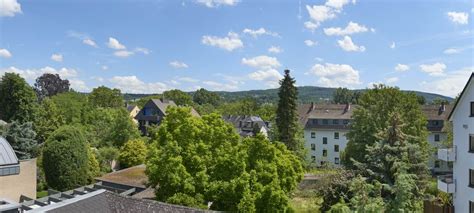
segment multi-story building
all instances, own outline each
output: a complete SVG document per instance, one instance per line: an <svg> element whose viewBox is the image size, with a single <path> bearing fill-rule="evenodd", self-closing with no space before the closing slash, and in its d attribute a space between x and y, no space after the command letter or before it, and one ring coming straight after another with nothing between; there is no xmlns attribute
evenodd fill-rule
<svg viewBox="0 0 474 213"><path fill-rule="evenodd" d="M266 122L262 120L259 116L239 115L226 115L222 117L224 121L225 121L233 125L237 132L241 137L251 137L256 135L256 133L260 133L266 137L268 137L269 127L269 123Z"/></svg>
<svg viewBox="0 0 474 213"><path fill-rule="evenodd" d="M442 176L438 177L438 189L453 194L453 203L456 212L465 212L474 213L474 79L474 73L472 73L467 83L449 115L449 119L452 123L453 131L453 142L452 147L437 150L439 159L448 162L453 162L453 171L452 175Z"/></svg>
<svg viewBox="0 0 474 213"><path fill-rule="evenodd" d="M346 147L348 140L346 135L350 130L350 126L352 114L357 105L333 104L313 104L301 104L298 109L299 119L300 124L303 126L304 130L305 145L308 151L309 158L313 161L315 165L320 166L327 164L331 166L339 167L341 158L340 154ZM427 140L432 145L434 153L429 162L429 166L434 173L447 173L451 171L449 163L438 160L435 150L440 147L447 139L447 117L452 107L448 105L423 105L422 110L427 118L427 128L429 132Z"/></svg>

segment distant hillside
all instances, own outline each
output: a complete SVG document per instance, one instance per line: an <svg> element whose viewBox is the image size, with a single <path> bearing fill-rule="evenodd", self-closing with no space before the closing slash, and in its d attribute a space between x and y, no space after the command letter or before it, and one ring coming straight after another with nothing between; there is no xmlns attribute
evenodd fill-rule
<svg viewBox="0 0 474 213"><path fill-rule="evenodd" d="M252 97L256 99L261 103L275 103L278 99L278 89L268 89L264 90L258 90L240 91L232 92L216 91L225 101L231 101L241 99L247 97ZM324 102L332 100L332 95L336 88L330 88L311 86L304 86L302 87L298 87L299 96L298 97L299 102L304 103L317 102ZM453 98L437 94L421 92L417 91L412 91L417 94L422 96L426 99L427 103L432 102L435 98L439 98L451 101L453 100ZM132 100L141 98L153 94L124 94L125 100ZM366 90L355 90L362 92ZM190 92L191 95L194 92Z"/></svg>

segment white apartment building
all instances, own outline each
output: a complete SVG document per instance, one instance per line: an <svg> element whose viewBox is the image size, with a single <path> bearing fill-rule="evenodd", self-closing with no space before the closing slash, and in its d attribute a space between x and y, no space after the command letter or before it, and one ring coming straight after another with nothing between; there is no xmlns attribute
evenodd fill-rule
<svg viewBox="0 0 474 213"><path fill-rule="evenodd" d="M438 155L439 159L448 162L453 162L453 175L441 176L438 179L438 189L448 193L453 193L453 203L456 212L465 212L474 213L474 79L474 74L473 72L449 116L449 120L452 121L453 129L453 147L438 150Z"/></svg>
<svg viewBox="0 0 474 213"><path fill-rule="evenodd" d="M326 165L336 167L340 166L340 154L345 148L348 141L346 135L350 130L350 125L353 110L359 106L355 105L335 104L305 104L299 106L298 110L300 123L304 128L305 145L308 151L309 158L318 166ZM447 139L447 131L446 127L447 119L452 107L448 105L426 105L421 108L428 120L427 127L429 131L428 142L433 146L433 155L429 162L429 166L434 173L447 173L452 172L452 167L449 162L438 160L436 149L442 147L442 142Z"/></svg>

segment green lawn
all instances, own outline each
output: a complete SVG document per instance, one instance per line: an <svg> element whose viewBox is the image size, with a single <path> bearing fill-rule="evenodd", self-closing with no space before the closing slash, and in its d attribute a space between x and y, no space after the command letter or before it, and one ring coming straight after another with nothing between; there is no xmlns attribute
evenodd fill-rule
<svg viewBox="0 0 474 213"><path fill-rule="evenodd" d="M41 198L47 196L48 196L48 191L44 190L46 191L38 191L36 196L38 197L36 198Z"/></svg>

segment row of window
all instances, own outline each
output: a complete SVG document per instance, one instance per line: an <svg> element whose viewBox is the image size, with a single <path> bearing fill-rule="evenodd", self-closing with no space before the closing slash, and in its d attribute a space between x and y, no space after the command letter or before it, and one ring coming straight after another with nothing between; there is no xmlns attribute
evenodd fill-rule
<svg viewBox="0 0 474 213"><path fill-rule="evenodd" d="M474 135L470 135L469 138L469 152L474 153Z"/></svg>
<svg viewBox="0 0 474 213"><path fill-rule="evenodd" d="M334 164L339 165L340 163L340 159L339 157L335 157L334 160ZM312 155L314 156L311 156L313 162L316 162L316 156ZM326 163L326 161L321 161L321 166L324 166Z"/></svg>
<svg viewBox="0 0 474 213"><path fill-rule="evenodd" d="M339 132L334 132L334 139L339 139L340 135ZM311 138L316 138L316 132L311 132ZM323 137L323 144L326 144L327 142L327 137Z"/></svg>
<svg viewBox="0 0 474 213"><path fill-rule="evenodd" d="M339 145L334 145L334 152L339 152ZM315 151L316 149L316 144L311 144L311 150ZM327 154L327 150L325 149L323 149L323 156L326 156Z"/></svg>
<svg viewBox="0 0 474 213"><path fill-rule="evenodd" d="M350 120L346 119L340 120L342 119L310 119L311 124L315 125L319 124L324 125L341 125L339 124L348 125L350 122Z"/></svg>

